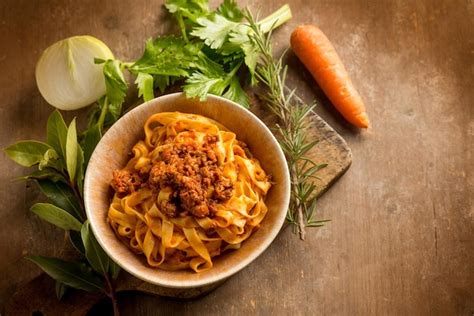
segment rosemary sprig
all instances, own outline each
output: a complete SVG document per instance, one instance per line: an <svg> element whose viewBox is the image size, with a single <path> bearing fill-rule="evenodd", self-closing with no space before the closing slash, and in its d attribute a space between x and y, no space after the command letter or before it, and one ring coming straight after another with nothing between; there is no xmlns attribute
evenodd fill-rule
<svg viewBox="0 0 474 316"><path fill-rule="evenodd" d="M295 95L295 89L287 92L285 86L287 67L283 65L282 57L277 60L273 57L271 41L271 32L265 34L252 16L251 12L247 9L246 18L250 27L249 38L259 51L261 55L256 68L256 75L259 81L266 86L265 93L260 96L266 107L279 119L276 128L281 146L285 154L290 172L291 184L291 197L289 209L287 215L287 221L293 226L294 232L298 232L301 240L305 239L305 228L323 226L328 220L315 220L316 200L315 191L317 187L314 183L315 173L326 166L326 164L317 164L310 159L306 155L319 141L308 141L308 117L312 114L316 104L305 104Z"/></svg>

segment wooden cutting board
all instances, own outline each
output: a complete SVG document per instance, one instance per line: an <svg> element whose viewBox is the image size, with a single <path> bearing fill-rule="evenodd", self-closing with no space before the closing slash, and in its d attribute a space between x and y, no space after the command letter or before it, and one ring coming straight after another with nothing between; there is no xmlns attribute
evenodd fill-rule
<svg viewBox="0 0 474 316"><path fill-rule="evenodd" d="M5 307L5 315L31 315L35 313L41 313L45 315L84 315L97 303L104 298L104 294L93 294L80 291L69 291L61 301L57 300L55 293L55 282L50 277L43 273L20 287L7 303ZM328 163L327 167L317 172L320 179L317 183L318 187L317 192L318 196L322 195L349 167L352 161L351 152L343 138L315 113L310 118L311 122L309 132L311 140L319 140L318 144L311 151L308 156L318 163ZM196 298L212 291L224 282L200 288L190 289L173 289L160 287L146 283L123 271L117 281L117 291L139 291L150 294L186 299ZM257 105L251 110L269 125L272 121L272 117L265 112L262 107ZM254 97L253 104L259 104Z"/></svg>

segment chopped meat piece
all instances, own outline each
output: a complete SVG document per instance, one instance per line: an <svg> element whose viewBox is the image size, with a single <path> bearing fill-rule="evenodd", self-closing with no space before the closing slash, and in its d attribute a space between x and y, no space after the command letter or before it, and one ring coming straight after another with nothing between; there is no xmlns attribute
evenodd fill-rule
<svg viewBox="0 0 474 316"><path fill-rule="evenodd" d="M162 200L160 204L160 210L170 217L176 217L177 215L177 209L176 204L171 201L166 200Z"/></svg>
<svg viewBox="0 0 474 316"><path fill-rule="evenodd" d="M226 178L222 178L221 181L216 182L215 186L214 197L216 200L220 201L224 201L230 199L232 195L233 191L233 185L230 179Z"/></svg>
<svg viewBox="0 0 474 316"><path fill-rule="evenodd" d="M189 212L197 217L204 217L209 215L209 210L206 204L206 195L204 190L200 183L195 179L188 177L182 176L184 177L180 177L181 180L179 184L180 185L179 192L180 205L184 210Z"/></svg>
<svg viewBox="0 0 474 316"><path fill-rule="evenodd" d="M127 170L123 169L124 170L117 170L113 172L113 179L111 185L114 190L119 194L124 195L134 192L139 188L140 188L142 184L142 180L140 176Z"/></svg>
<svg viewBox="0 0 474 316"><path fill-rule="evenodd" d="M179 214L188 213L200 218L214 214L216 209L210 204L227 200L231 197L233 190L233 185L230 179L226 178L223 174L223 168L219 165L214 151L211 145L217 141L217 137L209 135L201 146L193 142L182 144L176 144L164 150L160 156L160 160L154 162L150 172L148 183L151 188L161 189L165 187L170 187L176 191L176 195L177 211ZM174 212L169 212L168 215L173 217Z"/></svg>

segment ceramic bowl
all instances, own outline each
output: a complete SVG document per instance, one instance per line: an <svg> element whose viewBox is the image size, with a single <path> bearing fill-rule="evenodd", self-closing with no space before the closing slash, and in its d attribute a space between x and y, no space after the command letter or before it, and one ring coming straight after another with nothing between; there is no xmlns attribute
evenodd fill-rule
<svg viewBox="0 0 474 316"><path fill-rule="evenodd" d="M262 254L278 234L284 222L290 199L290 186L289 173L284 155L276 139L262 121L249 111L237 104L221 97L209 96L205 102L186 98L181 92L162 96L138 106L126 114L107 131L96 148L90 160L85 177L84 194L86 213L96 238L107 254L126 271L143 281L169 288L196 288L213 284L222 281L241 270ZM260 162L267 174L271 174L274 183L265 200L269 210L260 227L244 242L239 250L227 252L213 259L214 267L206 272L196 273L192 271L165 271L149 267L146 263L144 256L134 254L117 238L106 220L111 196L109 186L114 170L123 168L129 158L128 154L135 143L144 138L143 126L148 117L157 112L177 111L202 115L213 119L221 123L236 134L238 139L247 143L251 152Z"/></svg>

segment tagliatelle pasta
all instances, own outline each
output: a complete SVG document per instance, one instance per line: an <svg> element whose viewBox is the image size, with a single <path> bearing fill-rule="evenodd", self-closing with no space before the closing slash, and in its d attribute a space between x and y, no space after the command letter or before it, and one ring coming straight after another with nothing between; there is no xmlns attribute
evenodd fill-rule
<svg viewBox="0 0 474 316"><path fill-rule="evenodd" d="M241 243L246 240L261 223L267 212L264 199L271 186L269 178L260 165L259 161L253 158L246 145L238 140L235 135L220 124L208 118L198 115L175 112L153 114L144 125L145 139L138 142L132 149L133 156L122 170L115 171L111 185L115 192L109 208L108 219L117 236L135 253L144 255L149 266L167 270L178 270L190 268L196 272L201 272L213 267L212 258L227 250L240 248Z"/></svg>

